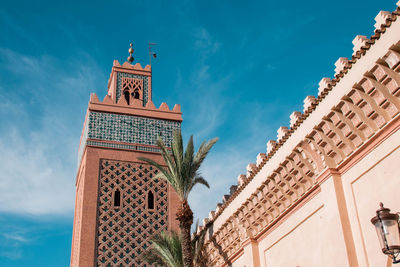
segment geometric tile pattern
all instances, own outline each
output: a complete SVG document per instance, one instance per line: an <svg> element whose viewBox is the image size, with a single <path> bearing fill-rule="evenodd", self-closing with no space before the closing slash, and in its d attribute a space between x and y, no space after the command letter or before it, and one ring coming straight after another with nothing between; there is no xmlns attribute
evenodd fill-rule
<svg viewBox="0 0 400 267"><path fill-rule="evenodd" d="M152 145L156 146L156 140L158 136L161 136L166 146L171 147L173 131L180 130L181 122L133 116L129 115L114 114L97 112L90 111L83 132L81 143L78 152L78 168L81 161L82 154L87 143L87 139L97 139L105 141L114 141L118 142L139 144ZM123 149L128 149L153 152L159 152L157 149L148 147L124 144L116 144L96 142L97 143L92 142L91 145L96 146Z"/></svg>
<svg viewBox="0 0 400 267"><path fill-rule="evenodd" d="M90 139L96 139L128 143L152 145L156 145L156 140L158 136L161 136L166 145L170 148L173 137L173 132L180 129L180 122L157 119L120 114L116 114L97 112L90 112L88 120L88 133L87 137Z"/></svg>
<svg viewBox="0 0 400 267"><path fill-rule="evenodd" d="M97 262L96 266L146 266L146 264L140 261L139 257L150 245L149 238L155 234L167 229L168 214L167 181L152 178L157 174L157 170L150 165L137 163L103 159L100 163L100 183L98 201L98 225L96 246L97 252ZM148 210L147 197L151 191L154 197L154 210ZM120 206L115 206L114 199L114 194L118 188L121 197Z"/></svg>
<svg viewBox="0 0 400 267"><path fill-rule="evenodd" d="M117 72L117 82L116 99L117 103L121 96L123 89L123 78L133 78L138 79L144 81L142 82L143 84L143 106L145 106L147 104L148 100L148 76L145 76L127 73L119 72Z"/></svg>

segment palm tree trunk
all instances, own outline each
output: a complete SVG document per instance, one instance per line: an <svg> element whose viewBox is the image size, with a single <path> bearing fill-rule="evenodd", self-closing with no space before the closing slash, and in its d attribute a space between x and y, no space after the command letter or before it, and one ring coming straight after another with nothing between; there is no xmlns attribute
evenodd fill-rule
<svg viewBox="0 0 400 267"><path fill-rule="evenodd" d="M184 226L186 227L181 227L182 245L183 263L184 267L193 267L193 257L191 239L190 233L191 227L189 226Z"/></svg>
<svg viewBox="0 0 400 267"><path fill-rule="evenodd" d="M186 200L184 200L183 202L182 200L180 207L178 208L177 215L177 219L179 222L179 226L181 231L182 243L182 247L183 263L184 267L193 267L193 255L190 231L191 233L191 226L193 222L193 214Z"/></svg>

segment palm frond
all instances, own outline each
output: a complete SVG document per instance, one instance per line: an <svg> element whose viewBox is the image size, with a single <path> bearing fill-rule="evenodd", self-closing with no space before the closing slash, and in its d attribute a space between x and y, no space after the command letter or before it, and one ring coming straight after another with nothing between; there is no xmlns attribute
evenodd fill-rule
<svg viewBox="0 0 400 267"><path fill-rule="evenodd" d="M177 172L181 174L181 170L183 158L183 143L182 136L180 131L175 131L173 135L172 150L172 154L174 158L175 164L176 162Z"/></svg>
<svg viewBox="0 0 400 267"><path fill-rule="evenodd" d="M191 187L190 186L191 191L196 184L201 184L207 187L207 188L211 188L210 187L208 183L203 177L199 176L197 176L193 181Z"/></svg>
<svg viewBox="0 0 400 267"><path fill-rule="evenodd" d="M140 159L156 167L161 172L160 177L168 181L174 189L182 201L187 200L194 185L198 184L202 184L209 187L207 181L203 178L199 176L199 168L210 150L217 141L218 138L203 142L200 146L196 154L194 152L193 135L189 139L185 150L184 152L182 136L180 131L174 131L172 146L170 151L166 146L160 136L157 139L157 144L161 152L161 156L162 156L167 168L163 168L158 164L156 165L154 161L141 157Z"/></svg>
<svg viewBox="0 0 400 267"><path fill-rule="evenodd" d="M165 265L169 267L183 267L182 253L181 240L179 235L173 231L168 232L162 232L156 235L151 238L151 246L146 252L142 254L141 258L145 261L150 264L156 264Z"/></svg>
<svg viewBox="0 0 400 267"><path fill-rule="evenodd" d="M160 150L165 163L166 163L169 170L175 177L177 173L176 162L173 161L169 152L163 141L160 136L157 139L157 144Z"/></svg>
<svg viewBox="0 0 400 267"><path fill-rule="evenodd" d="M174 187L175 181L170 173L164 168L161 165L154 161L154 160L143 157L138 157L138 159L146 162L153 166L158 170L161 172L152 178L154 179L159 178L166 180L168 182Z"/></svg>
<svg viewBox="0 0 400 267"><path fill-rule="evenodd" d="M214 138L208 141L204 141L200 146L197 152L193 162L196 168L198 169L201 165L204 160L211 149L218 140L218 138Z"/></svg>
<svg viewBox="0 0 400 267"><path fill-rule="evenodd" d="M182 173L182 177L185 177L184 178L182 182L182 186L185 188L184 199L188 199L188 194L190 191L190 185L194 176L193 169L194 148L193 140L193 136L190 136L189 140L187 144L184 158L183 162Z"/></svg>

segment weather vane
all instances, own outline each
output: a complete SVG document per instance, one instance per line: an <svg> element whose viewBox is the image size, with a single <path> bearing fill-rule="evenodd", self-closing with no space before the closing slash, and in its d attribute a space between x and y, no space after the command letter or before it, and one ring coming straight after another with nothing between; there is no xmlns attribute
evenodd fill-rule
<svg viewBox="0 0 400 267"><path fill-rule="evenodd" d="M130 54L130 55L127 59L131 64L134 60L134 57L132 55L134 51L133 46L132 42L131 44L130 42L130 47L128 51Z"/></svg>
<svg viewBox="0 0 400 267"><path fill-rule="evenodd" d="M152 51L152 47L155 45L157 45L157 43L153 43L149 42L149 65L151 65L151 61L152 57L155 58L157 57L157 54L156 53Z"/></svg>

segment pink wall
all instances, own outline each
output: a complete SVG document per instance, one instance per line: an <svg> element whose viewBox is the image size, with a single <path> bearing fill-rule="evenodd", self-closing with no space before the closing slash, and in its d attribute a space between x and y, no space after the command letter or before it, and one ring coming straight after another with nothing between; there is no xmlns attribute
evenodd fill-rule
<svg viewBox="0 0 400 267"><path fill-rule="evenodd" d="M270 267L289 266L391 266L391 260L382 254L374 227L370 221L381 201L394 212L400 211L398 192L400 185L399 173L400 151L400 37L400 7L394 13L380 12L376 18L376 33L369 39L359 35L353 40L354 51L352 59L341 58L337 61L334 79L321 79L318 98L310 96L305 99L303 113L294 112L291 117L291 128L281 127L278 131L278 139L268 143L266 153L260 153L256 163L247 165L247 174L239 176L238 188L215 212L211 212L205 229L211 233L206 243L210 266L266 266Z"/></svg>

